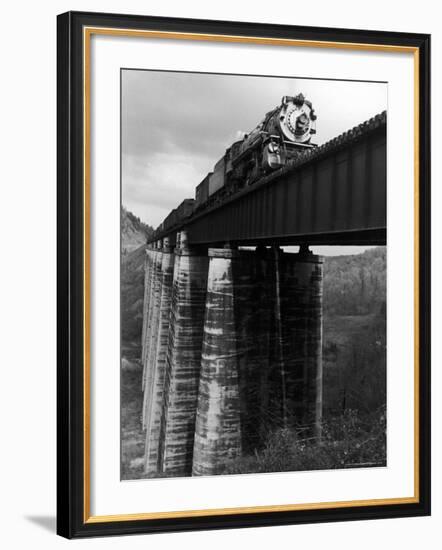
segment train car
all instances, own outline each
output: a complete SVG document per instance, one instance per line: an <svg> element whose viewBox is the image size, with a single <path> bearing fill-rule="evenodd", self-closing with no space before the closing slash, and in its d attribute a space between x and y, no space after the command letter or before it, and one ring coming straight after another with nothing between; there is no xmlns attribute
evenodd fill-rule
<svg viewBox="0 0 442 550"><path fill-rule="evenodd" d="M165 219L163 223L163 229L166 230L174 226L177 222L178 217L177 213L177 209L173 209Z"/></svg>
<svg viewBox="0 0 442 550"><path fill-rule="evenodd" d="M210 172L202 181L196 188L195 193L195 209L204 204L208 200L209 194L209 182L212 172Z"/></svg>
<svg viewBox="0 0 442 550"><path fill-rule="evenodd" d="M177 216L177 220L178 224L180 222L188 217L193 214L195 201L196 200L188 198L190 199L184 199L181 203L177 208L176 210Z"/></svg>
<svg viewBox="0 0 442 550"><path fill-rule="evenodd" d="M225 182L225 157L223 156L215 165L214 170L209 179L209 197L215 193L224 186Z"/></svg>

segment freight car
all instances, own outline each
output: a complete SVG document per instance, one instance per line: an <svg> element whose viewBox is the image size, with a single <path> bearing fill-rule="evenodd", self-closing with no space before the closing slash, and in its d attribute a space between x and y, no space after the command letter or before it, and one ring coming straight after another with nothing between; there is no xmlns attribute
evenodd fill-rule
<svg viewBox="0 0 442 550"><path fill-rule="evenodd" d="M194 203L195 203L194 199L188 198L190 199L184 199L181 203L176 209L177 217L180 222L193 214L194 208Z"/></svg>
<svg viewBox="0 0 442 550"><path fill-rule="evenodd" d="M163 223L163 229L166 230L170 229L171 227L175 226L178 221L177 209L175 207L175 209L170 212L170 213L165 219Z"/></svg>
<svg viewBox="0 0 442 550"><path fill-rule="evenodd" d="M163 232L169 230L183 221L193 214L194 210L194 199L185 199L176 209L172 210L162 223L158 226L155 232L157 235Z"/></svg>
<svg viewBox="0 0 442 550"><path fill-rule="evenodd" d="M207 202L209 195L209 182L213 172L210 172L195 189L195 209Z"/></svg>

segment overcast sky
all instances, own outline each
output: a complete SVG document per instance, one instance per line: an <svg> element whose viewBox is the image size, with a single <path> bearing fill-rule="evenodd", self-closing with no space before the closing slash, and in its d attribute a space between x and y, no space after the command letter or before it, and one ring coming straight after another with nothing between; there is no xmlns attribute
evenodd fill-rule
<svg viewBox="0 0 442 550"><path fill-rule="evenodd" d="M213 167L231 143L241 137L241 132L249 132L261 121L265 114L279 104L283 95L294 95L301 92L312 102L317 115L317 128L316 143L323 143L387 108L387 85L377 83L224 75L131 70L123 70L122 75L122 201L125 206L145 222L155 227L185 198L194 197L195 187Z"/></svg>

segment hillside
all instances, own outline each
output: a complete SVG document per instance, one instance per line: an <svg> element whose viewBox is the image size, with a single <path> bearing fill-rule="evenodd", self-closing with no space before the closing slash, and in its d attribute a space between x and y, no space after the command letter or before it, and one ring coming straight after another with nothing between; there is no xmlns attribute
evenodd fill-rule
<svg viewBox="0 0 442 550"><path fill-rule="evenodd" d="M122 255L133 251L146 243L146 239L152 234L153 228L143 223L139 218L122 206L121 211L121 239Z"/></svg>
<svg viewBox="0 0 442 550"><path fill-rule="evenodd" d="M366 415L380 409L386 401L386 247L376 247L358 255L346 256L326 257L324 264L324 299L323 350L324 412L325 416L344 412L348 409L363 411Z"/></svg>
<svg viewBox="0 0 442 550"><path fill-rule="evenodd" d="M153 232L153 228L142 222L139 218L122 206L121 213L121 242L122 246L121 267L121 330L123 342L135 342L138 346L141 333L143 302L145 246L148 238Z"/></svg>
<svg viewBox="0 0 442 550"><path fill-rule="evenodd" d="M362 315L384 312L386 300L386 246L366 250L363 254L343 256L325 257L324 268L324 315Z"/></svg>
<svg viewBox="0 0 442 550"><path fill-rule="evenodd" d="M122 256L121 271L121 331L123 343L136 341L138 345L141 336L143 303L144 275L145 245L143 244L136 249Z"/></svg>

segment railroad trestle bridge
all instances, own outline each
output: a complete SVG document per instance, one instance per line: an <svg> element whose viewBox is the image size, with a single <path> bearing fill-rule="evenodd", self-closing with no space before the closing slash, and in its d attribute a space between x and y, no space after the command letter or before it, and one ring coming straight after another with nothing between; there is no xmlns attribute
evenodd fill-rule
<svg viewBox="0 0 442 550"><path fill-rule="evenodd" d="M151 476L208 475L220 473L227 461L251 452L260 445L269 428L296 427L314 437L320 437L322 409L322 300L323 258L310 252L308 245L386 244L386 115L382 114L340 136L225 200L193 215L166 231L157 232L146 248L142 349L143 379L143 427L146 433L145 473ZM283 251L282 246L300 245L298 253Z"/></svg>

